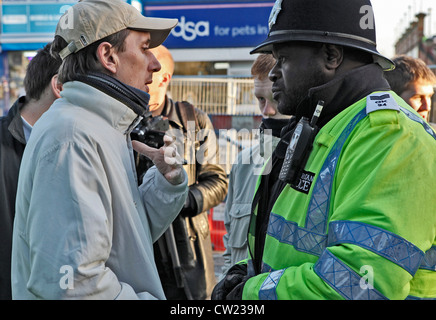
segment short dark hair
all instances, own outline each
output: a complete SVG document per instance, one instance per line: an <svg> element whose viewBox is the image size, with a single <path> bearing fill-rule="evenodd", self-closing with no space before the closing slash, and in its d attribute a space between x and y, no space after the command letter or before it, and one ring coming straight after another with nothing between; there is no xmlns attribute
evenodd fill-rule
<svg viewBox="0 0 436 320"><path fill-rule="evenodd" d="M96 51L99 45L103 42L109 42L117 51L121 52L125 51L125 46L124 42L130 31L129 29L124 29L116 33L108 36L82 49L75 53L68 55L63 61L59 70L59 81L62 83L75 80L77 74L87 74L91 72L98 72L107 73L100 63L96 54ZM55 36L52 47L52 54L55 55L57 54L68 45L64 39L59 36Z"/></svg>
<svg viewBox="0 0 436 320"><path fill-rule="evenodd" d="M52 43L47 43L42 49L38 50L36 55L32 59L29 63L26 70L26 74L24 80L24 87L28 100L36 100L40 99L42 93L50 84L52 77L57 74L62 61L60 57L51 55L50 51Z"/></svg>

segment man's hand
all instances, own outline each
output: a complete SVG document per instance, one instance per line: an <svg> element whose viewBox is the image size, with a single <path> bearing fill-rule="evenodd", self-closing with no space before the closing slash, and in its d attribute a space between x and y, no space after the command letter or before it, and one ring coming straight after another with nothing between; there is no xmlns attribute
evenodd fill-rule
<svg viewBox="0 0 436 320"><path fill-rule="evenodd" d="M172 184L175 185L182 183L184 180L183 167L182 169L183 160L177 152L176 148L170 145L174 142L172 138L166 135L165 134L164 139L164 146L158 149L150 147L145 144L135 140L132 141L132 145L135 151L144 155L153 161L153 162L162 175Z"/></svg>

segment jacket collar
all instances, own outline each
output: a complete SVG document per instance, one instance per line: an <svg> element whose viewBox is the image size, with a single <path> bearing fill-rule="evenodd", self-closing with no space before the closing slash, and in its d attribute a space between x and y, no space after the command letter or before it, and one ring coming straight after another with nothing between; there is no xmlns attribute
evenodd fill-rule
<svg viewBox="0 0 436 320"><path fill-rule="evenodd" d="M378 91L386 91L391 89L387 81L383 76L383 70L378 64L370 64L352 70L337 78L321 86L310 89L306 98L298 107L296 116L297 121L303 116L310 119L319 100L323 100L325 104L317 124L320 128L342 111L351 105L373 92Z"/></svg>
<svg viewBox="0 0 436 320"><path fill-rule="evenodd" d="M103 73L98 73L92 72L87 74L77 74L73 80L80 81L92 86L124 104L134 111L138 115L144 117L150 114L148 107L150 96L148 93L126 84L113 77Z"/></svg>
<svg viewBox="0 0 436 320"><path fill-rule="evenodd" d="M301 117L311 118L319 100L324 100L324 107L316 124L318 128L321 128L341 112L356 102L375 91L386 91L391 89L387 81L383 76L383 70L378 64L370 64L359 68L354 69L335 79L321 86L310 89L306 98L300 104L297 109L296 116L291 118L288 123L282 130L281 137L284 142L280 142L275 150L275 154L280 158L283 159L294 129Z"/></svg>
<svg viewBox="0 0 436 320"><path fill-rule="evenodd" d="M100 116L111 126L124 134L128 134L137 124L141 118L130 108L122 102L89 85L79 81L71 81L65 83L61 92L61 97L70 103L86 109Z"/></svg>
<svg viewBox="0 0 436 320"><path fill-rule="evenodd" d="M10 122L8 128L8 129L12 136L22 144L26 144L26 141L23 129L23 123L21 117L20 111L24 106L26 101L25 96L22 96L16 101L10 109L8 113L9 120Z"/></svg>

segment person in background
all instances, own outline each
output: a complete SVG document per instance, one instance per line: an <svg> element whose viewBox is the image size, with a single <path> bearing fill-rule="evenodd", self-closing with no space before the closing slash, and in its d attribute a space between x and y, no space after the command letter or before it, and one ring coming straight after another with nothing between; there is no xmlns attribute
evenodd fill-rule
<svg viewBox="0 0 436 320"><path fill-rule="evenodd" d="M51 42L41 48L28 64L24 81L25 95L17 99L6 115L0 118L0 238L0 299L8 300L12 299L11 290L11 257L13 224L15 213L15 204L19 170L24 150L34 124L59 96L63 86L58 81L57 73L62 61L59 56L55 57L50 54Z"/></svg>
<svg viewBox="0 0 436 320"><path fill-rule="evenodd" d="M272 96L272 83L268 76L269 72L274 66L276 62L272 55L268 54L260 54L253 63L251 70L254 82L254 94L258 102L259 110L263 117L259 132L259 143L249 148L242 150L238 155L236 161L232 167L229 178L229 184L224 215L224 222L227 232L223 237L224 245L226 249L223 255L224 259L224 264L222 268L222 274L225 275L230 267L242 260L247 258L247 235L255 186L263 167L271 155L280 139L281 130L289 121L289 116L282 115L277 109L277 103Z"/></svg>
<svg viewBox="0 0 436 320"><path fill-rule="evenodd" d="M169 137L164 138L164 146L157 150L137 141L131 142L130 133L142 117L146 115L149 98L148 89L153 73L160 69L160 65L150 50L163 42L177 23L177 19L147 18L132 6L121 0L83 0L68 9L58 21L51 52L58 53L63 60L57 77L63 85L61 96L36 123L24 152L19 175L12 247L12 299L149 299L165 299L153 256L153 243L167 228L183 206L187 195L187 176ZM150 157L156 165L149 169L138 188L132 148ZM65 20L74 22L74 28L69 27Z"/></svg>
<svg viewBox="0 0 436 320"><path fill-rule="evenodd" d="M200 300L208 298L216 282L210 234L207 211L222 202L225 198L228 186L226 174L223 168L219 165L217 141L212 123L206 113L187 102L173 101L166 93L174 72L174 62L170 51L162 45L151 50L161 65L161 70L153 75L153 81L150 87L150 106L153 116L163 116L169 121L169 128L167 134L175 137L177 149L180 155L188 161L184 167L189 177L189 193L184 206L166 233L154 245L155 257L160 277L167 299L191 299ZM176 246L167 243L174 235ZM140 161L137 166L142 167Z"/></svg>
<svg viewBox="0 0 436 320"><path fill-rule="evenodd" d="M402 98L428 122L432 104L432 98L434 94L434 87L436 84L436 77L432 70L427 66L423 60L404 55L401 55L394 58L393 61L396 65L395 69L384 74L394 92Z"/></svg>

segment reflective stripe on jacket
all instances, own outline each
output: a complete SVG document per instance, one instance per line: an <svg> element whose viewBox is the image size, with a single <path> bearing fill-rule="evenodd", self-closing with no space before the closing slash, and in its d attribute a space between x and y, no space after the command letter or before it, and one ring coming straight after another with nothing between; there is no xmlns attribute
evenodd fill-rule
<svg viewBox="0 0 436 320"><path fill-rule="evenodd" d="M436 198L431 191L436 189L436 134L422 119L393 92L377 92L347 108L322 128L315 139L314 148L304 170L315 173L309 194L304 194L286 186L277 200L270 215L263 257L262 273L249 279L244 287L244 299L401 299L408 297L436 298L435 246L436 224ZM379 100L379 110L372 109Z"/></svg>

